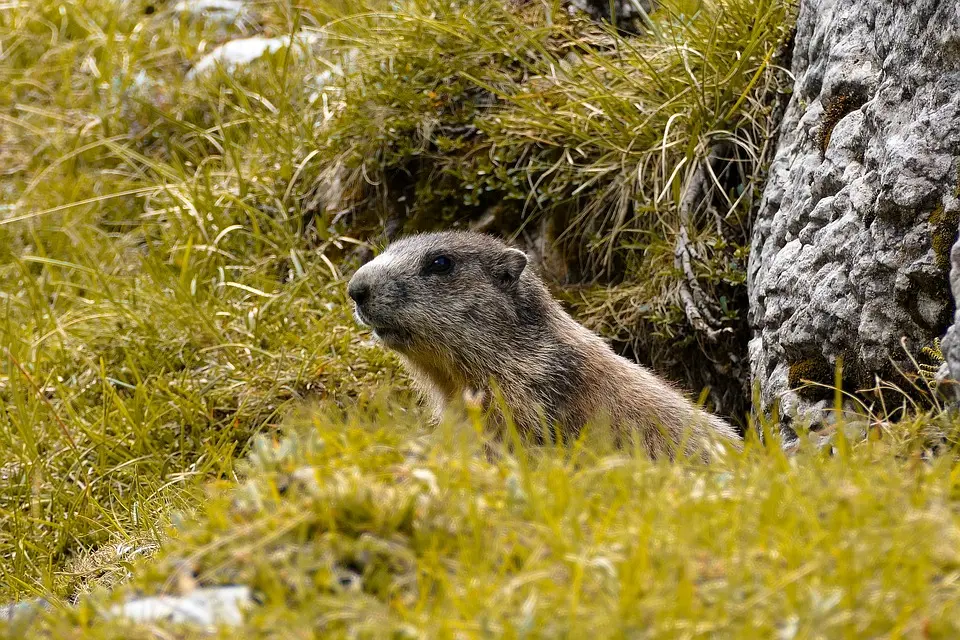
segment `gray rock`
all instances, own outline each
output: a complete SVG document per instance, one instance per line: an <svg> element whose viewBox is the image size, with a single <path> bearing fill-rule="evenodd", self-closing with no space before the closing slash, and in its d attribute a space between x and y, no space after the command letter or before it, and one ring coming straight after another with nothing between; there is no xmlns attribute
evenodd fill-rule
<svg viewBox="0 0 960 640"><path fill-rule="evenodd" d="M213 630L219 626L237 626L242 624L244 611L253 605L252 591L247 585L221 587L197 588L182 596L157 596L134 599L112 607L103 614L106 619L124 619L135 622L155 622L162 621ZM19 603L0 606L0 623L6 624L6 631L20 635L30 626L41 611L50 607L49 603L42 599L31 599Z"/></svg>
<svg viewBox="0 0 960 640"><path fill-rule="evenodd" d="M18 635L31 624L36 617L43 610L49 608L49 603L43 599L38 598L23 601L18 603L5 605L0 606L0 622L7 625L7 631Z"/></svg>
<svg viewBox="0 0 960 640"><path fill-rule="evenodd" d="M937 381L945 396L956 404L960 401L960 358L960 310L956 310L954 321L943 339L941 347L946 361L937 373ZM960 239L952 245L950 257L951 266L950 273L950 280L952 293L954 300L960 299Z"/></svg>
<svg viewBox="0 0 960 640"><path fill-rule="evenodd" d="M935 0L892 2L885 0L805 0L800 8L792 62L795 88L783 120L777 149L754 227L748 277L752 338L749 349L753 381L759 386L764 411L778 401L788 420L800 416L820 423L831 401L797 389L800 377L830 383L837 358L844 358L844 388L871 384L877 372L887 378L897 375L891 361L906 371L914 369L900 341L914 357L949 327L954 305L948 288L946 252L956 238L960 207L957 196L960 147L960 3ZM960 346L954 337L947 341L954 362L960 363ZM960 270L958 249L953 250L954 273ZM955 276L954 295L960 292Z"/></svg>
<svg viewBox="0 0 960 640"><path fill-rule="evenodd" d="M221 625L237 626L243 622L243 611L253 603L251 591L248 586L230 586L213 588L200 588L181 596L159 596L136 599L110 608L106 618L122 618L138 622L148 622L161 621L211 628Z"/></svg>
<svg viewBox="0 0 960 640"><path fill-rule="evenodd" d="M657 0L614 0L611 4L610 0L568 0L568 8L571 12L582 11L595 20L614 23L619 31L630 33L639 33L642 25L649 25L648 14L655 10L657 5Z"/></svg>

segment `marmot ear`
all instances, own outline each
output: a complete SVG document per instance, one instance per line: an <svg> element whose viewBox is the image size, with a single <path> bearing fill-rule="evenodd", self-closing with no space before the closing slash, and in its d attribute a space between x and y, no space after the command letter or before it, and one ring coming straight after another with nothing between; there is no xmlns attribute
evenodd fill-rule
<svg viewBox="0 0 960 640"><path fill-rule="evenodd" d="M518 281L528 262L526 254L518 249L508 248L503 252L499 258L496 271L498 278L503 285L508 286L512 285Z"/></svg>

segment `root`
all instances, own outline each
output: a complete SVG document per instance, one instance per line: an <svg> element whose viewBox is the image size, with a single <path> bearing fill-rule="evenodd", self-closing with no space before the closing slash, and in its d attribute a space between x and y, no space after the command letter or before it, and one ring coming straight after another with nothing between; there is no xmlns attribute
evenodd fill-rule
<svg viewBox="0 0 960 640"><path fill-rule="evenodd" d="M685 314L690 325L710 342L715 342L720 335L734 332L730 327L723 327L710 308L709 296L703 291L693 271L692 262L697 256L690 240L689 230L693 225L693 214L704 205L709 209L715 183L710 179L710 165L721 161L727 145L720 144L713 147L706 159L699 164L688 185L679 206L679 226L674 251L674 263L683 275L680 284L679 294L683 303Z"/></svg>

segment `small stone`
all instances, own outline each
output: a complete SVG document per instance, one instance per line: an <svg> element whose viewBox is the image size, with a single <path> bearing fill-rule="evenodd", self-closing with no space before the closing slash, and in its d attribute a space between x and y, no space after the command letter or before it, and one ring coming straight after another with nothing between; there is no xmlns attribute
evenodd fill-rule
<svg viewBox="0 0 960 640"><path fill-rule="evenodd" d="M245 8L243 0L196 0L190 1L182 0L174 6L174 11L194 17L198 17L228 24L232 24L238 20Z"/></svg>
<svg viewBox="0 0 960 640"><path fill-rule="evenodd" d="M429 470L425 469L414 469L411 475L425 485L431 495L439 495L439 486L435 474Z"/></svg>
<svg viewBox="0 0 960 640"><path fill-rule="evenodd" d="M214 70L219 66L230 72L240 66L248 64L260 58L266 54L278 51L290 44L291 40L290 36L283 36L271 38L257 37L243 38L230 41L216 48L197 62L187 75L187 80L191 80ZM317 34L302 34L292 39L296 45L310 46L321 38Z"/></svg>
<svg viewBox="0 0 960 640"><path fill-rule="evenodd" d="M158 596L136 599L111 608L106 617L123 618L138 622L166 621L174 623L195 625L211 628L220 625L238 626L243 622L243 611L253 604L251 588L242 586L234 586L198 589L183 596Z"/></svg>
<svg viewBox="0 0 960 640"><path fill-rule="evenodd" d="M38 598L24 601L13 604L4 605L0 606L0 621L10 626L9 631L19 633L33 622L37 615L43 610L49 608L49 603L43 599Z"/></svg>

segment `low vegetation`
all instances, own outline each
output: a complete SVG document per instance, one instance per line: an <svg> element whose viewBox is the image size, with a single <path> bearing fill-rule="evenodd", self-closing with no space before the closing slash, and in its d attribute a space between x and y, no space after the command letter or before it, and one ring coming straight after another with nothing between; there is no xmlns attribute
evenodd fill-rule
<svg viewBox="0 0 960 640"><path fill-rule="evenodd" d="M395 232L473 224L543 249L548 275L576 314L622 348L672 376L738 418L746 415L744 273L750 222L788 77L783 71L793 7L777 0L665 1L643 33L630 37L568 12L559 2L394 2L252 1L239 17L202 16L149 0L0 2L0 603L44 596L56 605L32 630L48 637L169 637L169 627L131 629L98 616L112 599L220 584L248 583L259 598L239 635L295 635L297 627L364 636L745 635L953 635L957 611L956 427L951 414L939 408L890 425L879 415L783 454L772 437L712 466L658 463L587 440L564 450L519 448L488 460L474 424L428 426L393 358L371 343L352 321L342 282L359 258ZM241 36L292 36L293 43L247 66L191 77L187 70L216 44Z"/></svg>

